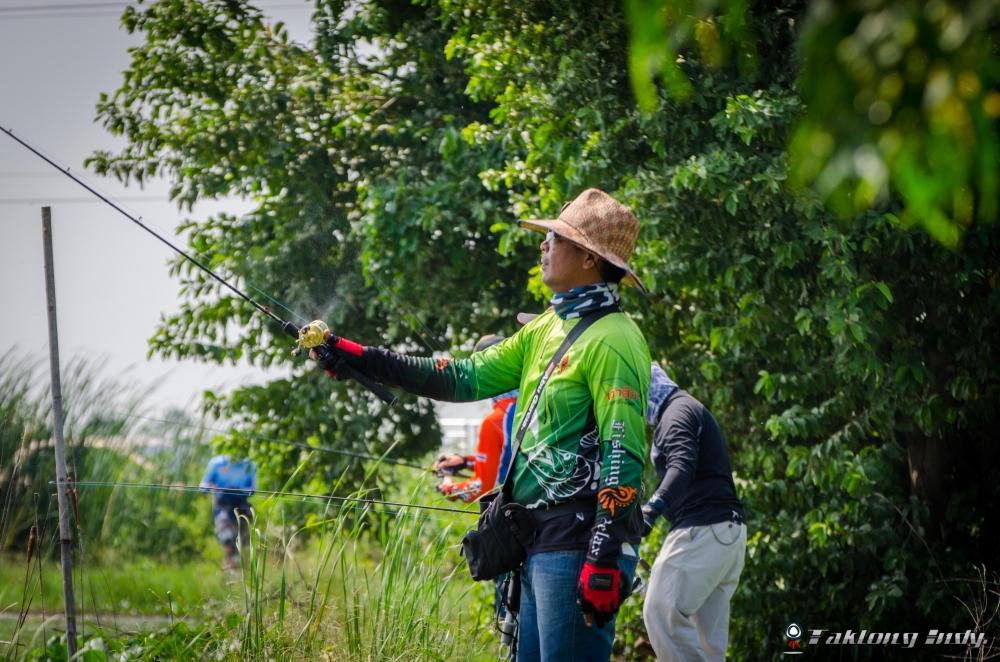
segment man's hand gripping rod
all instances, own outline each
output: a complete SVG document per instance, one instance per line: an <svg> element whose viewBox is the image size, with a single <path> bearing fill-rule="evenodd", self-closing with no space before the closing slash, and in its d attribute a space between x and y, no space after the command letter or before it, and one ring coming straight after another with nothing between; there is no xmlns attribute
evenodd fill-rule
<svg viewBox="0 0 1000 662"><path fill-rule="evenodd" d="M290 322L284 322L282 328L289 335L296 338L297 344L296 353L306 350L313 350L321 363L333 357L333 351L324 343L329 329L324 322L317 320L303 327L299 328ZM372 380L365 375L344 362L342 369L345 375L355 380L390 406L396 402L397 398L388 388Z"/></svg>

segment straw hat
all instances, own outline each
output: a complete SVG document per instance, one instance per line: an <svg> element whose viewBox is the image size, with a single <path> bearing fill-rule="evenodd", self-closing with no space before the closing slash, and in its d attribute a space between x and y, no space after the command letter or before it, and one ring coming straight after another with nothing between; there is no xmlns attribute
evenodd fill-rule
<svg viewBox="0 0 1000 662"><path fill-rule="evenodd" d="M526 228L545 233L550 230L626 271L626 275L623 280L637 287L644 293L649 292L629 264L639 230L639 222L629 209L606 193L596 188L586 190L562 208L558 218L553 220L523 220L519 222Z"/></svg>

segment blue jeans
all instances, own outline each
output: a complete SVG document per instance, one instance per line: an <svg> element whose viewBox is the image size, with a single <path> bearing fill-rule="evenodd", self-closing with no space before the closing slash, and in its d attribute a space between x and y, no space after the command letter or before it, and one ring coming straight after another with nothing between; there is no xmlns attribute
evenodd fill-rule
<svg viewBox="0 0 1000 662"><path fill-rule="evenodd" d="M561 661L565 660L596 661L606 662L610 658L615 627L614 618L602 628L586 625L577 603L577 584L586 554L583 550L546 552L529 555L522 569L517 658L518 662ZM630 586L638 557L621 555L619 566L625 586Z"/></svg>

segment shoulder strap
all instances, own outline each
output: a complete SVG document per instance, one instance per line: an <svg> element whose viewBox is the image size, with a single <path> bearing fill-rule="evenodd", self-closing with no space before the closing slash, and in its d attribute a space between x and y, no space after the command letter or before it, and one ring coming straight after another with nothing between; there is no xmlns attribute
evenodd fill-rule
<svg viewBox="0 0 1000 662"><path fill-rule="evenodd" d="M525 410L521 423L511 444L510 464L502 489L509 490L508 486L513 484L512 476L521 442L533 418L543 390L557 365L569 348L589 326L610 313L621 312L617 306L601 309L581 318L577 325L569 332L555 352L535 389Z"/></svg>

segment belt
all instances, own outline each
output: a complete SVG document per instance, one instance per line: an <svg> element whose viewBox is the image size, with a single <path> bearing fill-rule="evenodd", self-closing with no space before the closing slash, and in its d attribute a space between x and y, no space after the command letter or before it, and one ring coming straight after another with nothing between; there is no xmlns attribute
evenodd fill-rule
<svg viewBox="0 0 1000 662"><path fill-rule="evenodd" d="M569 514L578 513L596 513L596 499L580 499L552 505L528 511L537 526L555 518Z"/></svg>

